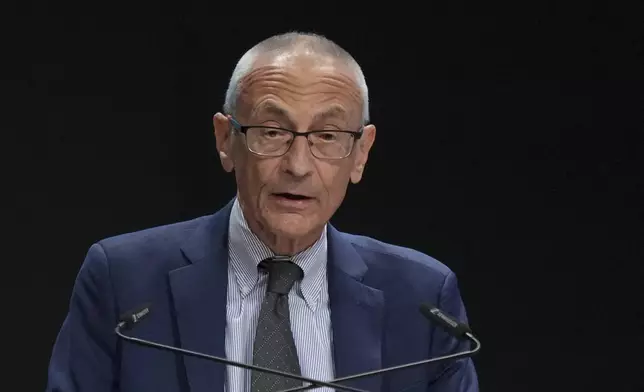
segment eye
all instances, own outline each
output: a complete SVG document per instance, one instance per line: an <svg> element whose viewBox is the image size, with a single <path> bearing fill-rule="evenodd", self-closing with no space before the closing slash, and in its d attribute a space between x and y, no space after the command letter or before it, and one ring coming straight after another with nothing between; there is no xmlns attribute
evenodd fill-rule
<svg viewBox="0 0 644 392"><path fill-rule="evenodd" d="M316 139L321 140L319 141L331 142L337 140L338 137L336 132L323 132L315 134Z"/></svg>
<svg viewBox="0 0 644 392"><path fill-rule="evenodd" d="M263 135L266 137L272 138L273 137L277 137L279 134L279 132L275 130L271 129L268 129L264 131Z"/></svg>
<svg viewBox="0 0 644 392"><path fill-rule="evenodd" d="M261 135L263 138L270 139L274 139L283 138L287 136L287 133L283 131L275 129L267 128L262 128L261 131Z"/></svg>

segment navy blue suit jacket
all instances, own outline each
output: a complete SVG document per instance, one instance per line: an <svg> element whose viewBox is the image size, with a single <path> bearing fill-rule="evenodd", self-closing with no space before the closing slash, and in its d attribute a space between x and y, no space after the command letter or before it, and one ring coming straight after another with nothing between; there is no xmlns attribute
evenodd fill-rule
<svg viewBox="0 0 644 392"><path fill-rule="evenodd" d="M75 282L68 313L54 347L49 369L47 392L207 392L224 391L226 367L216 363L119 341L113 331L120 313L151 303L150 314L130 332L135 336L219 356L225 356L225 341L228 255L227 241L231 203L214 215L105 239L91 246ZM340 377L450 353L459 348L459 343L422 316L417 309L421 302L431 302L462 321L466 321L466 315L454 274L444 265L432 258L416 251L383 243L373 239L340 232L328 225L328 278L336 376ZM411 369L355 381L348 385L371 391L478 392L477 379L472 360L466 359L452 363Z"/></svg>

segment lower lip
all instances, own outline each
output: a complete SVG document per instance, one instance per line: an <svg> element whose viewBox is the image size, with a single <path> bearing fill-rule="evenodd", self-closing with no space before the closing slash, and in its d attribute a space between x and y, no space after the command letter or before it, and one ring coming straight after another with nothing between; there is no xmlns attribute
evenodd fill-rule
<svg viewBox="0 0 644 392"><path fill-rule="evenodd" d="M273 199L278 205L289 208L302 209L307 207L314 202L314 198L301 199L297 200L284 197L276 195L271 195L271 199Z"/></svg>

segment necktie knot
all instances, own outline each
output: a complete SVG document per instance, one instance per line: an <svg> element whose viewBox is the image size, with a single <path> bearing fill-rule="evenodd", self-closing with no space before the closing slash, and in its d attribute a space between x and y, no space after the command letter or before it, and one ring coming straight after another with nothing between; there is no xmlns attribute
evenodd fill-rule
<svg viewBox="0 0 644 392"><path fill-rule="evenodd" d="M268 273L268 292L280 294L288 294L296 281L302 279L303 275L303 271L299 266L292 262L290 258L282 256L276 256L264 260L260 262L259 267Z"/></svg>

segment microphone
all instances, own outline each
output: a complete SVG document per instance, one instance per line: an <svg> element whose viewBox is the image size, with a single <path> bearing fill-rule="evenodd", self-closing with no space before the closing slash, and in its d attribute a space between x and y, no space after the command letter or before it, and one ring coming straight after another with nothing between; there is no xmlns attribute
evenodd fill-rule
<svg viewBox="0 0 644 392"><path fill-rule="evenodd" d="M460 340L469 340L475 344L474 349L467 350L415 362L362 373L333 380L331 382L336 383L358 379L395 371L449 360L453 360L472 356L479 352L481 347L481 343L473 334L468 326L455 320L436 307L428 303L420 305L419 310L424 316L440 325L452 336ZM282 392L296 392L303 391L315 388L315 386L305 386L279 391Z"/></svg>
<svg viewBox="0 0 644 392"><path fill-rule="evenodd" d="M346 386L339 385L331 382L326 382L309 378L294 374L229 360L223 358L181 348L167 345L122 334L122 331L133 327L150 313L150 306L146 305L124 314L120 317L120 321L115 328L115 333L122 339L135 344L183 354L186 355L209 360L223 364L243 368L249 370L254 370L306 382L311 384L310 388L315 388L323 386L345 391L358 392L368 392L363 390Z"/></svg>
<svg viewBox="0 0 644 392"><path fill-rule="evenodd" d="M425 303L420 306L420 312L427 318L439 324L449 333L456 338L461 339L473 338L471 329L465 324L459 322L447 315L439 309L431 304Z"/></svg>

